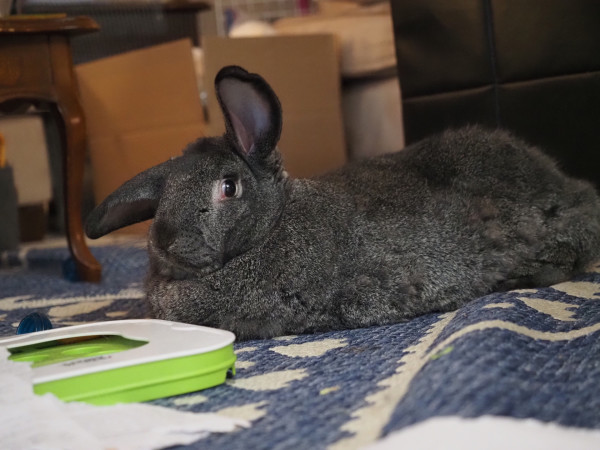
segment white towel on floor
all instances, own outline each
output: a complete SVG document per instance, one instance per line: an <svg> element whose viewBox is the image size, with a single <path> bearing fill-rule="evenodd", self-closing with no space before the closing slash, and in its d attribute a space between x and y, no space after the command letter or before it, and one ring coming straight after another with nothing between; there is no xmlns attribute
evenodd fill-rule
<svg viewBox="0 0 600 450"><path fill-rule="evenodd" d="M0 347L0 440L3 448L18 449L128 449L150 449L189 444L214 432L227 432L250 425L246 421L228 418L214 414L204 414L178 411L174 409L146 404L120 404L112 406L95 406L77 402L65 403L50 393L40 396L34 394L32 388L32 370L27 363L10 361L7 350Z"/></svg>

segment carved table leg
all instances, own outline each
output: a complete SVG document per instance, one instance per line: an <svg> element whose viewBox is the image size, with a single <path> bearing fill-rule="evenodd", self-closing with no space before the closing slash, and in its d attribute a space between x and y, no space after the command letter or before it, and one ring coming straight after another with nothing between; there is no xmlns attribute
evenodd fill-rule
<svg viewBox="0 0 600 450"><path fill-rule="evenodd" d="M79 280L97 282L101 280L101 267L88 248L84 238L82 218L82 199L83 177L86 148L86 132L83 111L78 98L77 86L72 68L70 48L66 37L62 36L52 37L51 44L51 53L58 111L62 118L64 126L64 138L65 142L63 164L63 178L65 202L65 217L66 231L70 250L75 262Z"/></svg>

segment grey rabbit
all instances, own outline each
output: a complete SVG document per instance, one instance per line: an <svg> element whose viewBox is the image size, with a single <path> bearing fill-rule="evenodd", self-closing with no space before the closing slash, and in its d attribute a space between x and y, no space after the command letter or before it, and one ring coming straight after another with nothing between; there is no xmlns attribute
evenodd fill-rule
<svg viewBox="0 0 600 450"><path fill-rule="evenodd" d="M285 173L277 146L282 127L282 110L277 96L263 78L236 66L227 66L215 78L217 96L225 118L226 131L222 137L202 138L190 144L181 155L140 173L108 196L88 217L85 233L93 239L124 226L154 217L147 239L150 265L146 283L147 298L155 317L232 330L239 340L395 323L428 313L453 310L471 300L494 291L548 285L567 280L600 257L600 199L591 184L565 176L547 156L504 131L469 127L445 132L411 145L399 152L355 162L320 177L294 180Z"/></svg>

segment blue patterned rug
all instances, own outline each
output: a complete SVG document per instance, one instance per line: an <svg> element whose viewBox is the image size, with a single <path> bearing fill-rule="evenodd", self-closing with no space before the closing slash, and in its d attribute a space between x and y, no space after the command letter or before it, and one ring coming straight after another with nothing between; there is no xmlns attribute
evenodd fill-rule
<svg viewBox="0 0 600 450"><path fill-rule="evenodd" d="M527 418L581 428L600 429L600 264L575 279L549 288L515 291L485 296L452 313L428 315L397 325L237 343L237 375L221 387L153 402L160 405L197 412L215 412L251 420L252 427L228 434L213 435L197 444L197 448L292 449L348 449L362 447L391 432L436 416L477 417L487 415ZM101 284L74 283L62 278L62 265L69 255L65 247L29 249L2 255L0 275L0 336L14 334L19 320L31 311L46 312L56 327L95 321L148 317L141 287L147 264L144 246L136 245L103 245L91 249L103 266L103 280Z"/></svg>

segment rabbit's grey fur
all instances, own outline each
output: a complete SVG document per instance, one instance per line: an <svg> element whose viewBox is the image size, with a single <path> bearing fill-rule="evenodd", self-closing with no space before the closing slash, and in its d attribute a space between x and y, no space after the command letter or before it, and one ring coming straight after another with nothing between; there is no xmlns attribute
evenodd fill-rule
<svg viewBox="0 0 600 450"><path fill-rule="evenodd" d="M199 139L185 150L183 155L141 173L110 195L91 215L85 228L89 236L98 237L124 225L154 217L149 236L150 271L146 282L147 296L156 317L233 330L240 339L385 324L406 320L424 313L454 309L475 298L496 290L547 285L566 280L600 257L600 201L591 184L565 176L548 157L505 132L468 127L428 138L399 152L359 162L314 179L291 179L284 173L276 146L281 130L281 113L278 99L263 79L238 67L227 67L218 74L215 85L228 127L224 137ZM224 198L221 188L223 179L232 179L239 185L235 198Z"/></svg>

